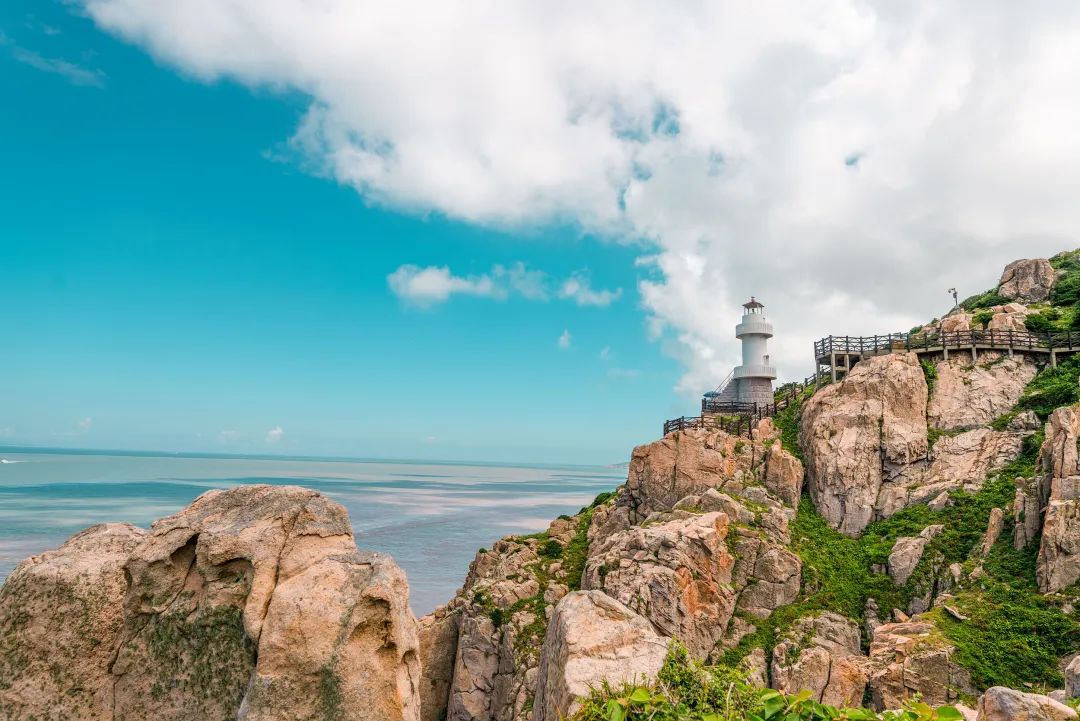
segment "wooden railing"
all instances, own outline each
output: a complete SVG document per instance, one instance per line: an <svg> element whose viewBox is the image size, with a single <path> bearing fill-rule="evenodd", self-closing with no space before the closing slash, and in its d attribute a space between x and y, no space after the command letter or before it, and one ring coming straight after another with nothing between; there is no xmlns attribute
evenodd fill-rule
<svg viewBox="0 0 1080 721"><path fill-rule="evenodd" d="M943 348L965 349L974 347L1005 350L1080 350L1080 332L1071 331L1051 333L1036 333L1014 330L963 330L947 332L912 333L898 333L870 336L829 336L814 343L815 357L820 360L829 356L833 353L861 355L938 349Z"/></svg>
<svg viewBox="0 0 1080 721"><path fill-rule="evenodd" d="M815 387L828 381L827 377L812 375L799 382L793 382L782 385L774 394L774 402L766 404L729 402L722 402L715 399L702 398L702 415L691 417L685 416L665 421L663 427L665 436L673 431L696 429L714 429L723 430L733 435L749 437L753 429L760 420L774 416L791 406L808 387Z"/></svg>

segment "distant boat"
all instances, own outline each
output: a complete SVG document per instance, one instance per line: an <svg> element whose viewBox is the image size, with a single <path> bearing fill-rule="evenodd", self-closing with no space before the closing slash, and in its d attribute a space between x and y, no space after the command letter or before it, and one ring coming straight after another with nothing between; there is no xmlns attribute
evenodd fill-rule
<svg viewBox="0 0 1080 721"><path fill-rule="evenodd" d="M0 464L13 464L21 462L19 461L0 458Z"/></svg>

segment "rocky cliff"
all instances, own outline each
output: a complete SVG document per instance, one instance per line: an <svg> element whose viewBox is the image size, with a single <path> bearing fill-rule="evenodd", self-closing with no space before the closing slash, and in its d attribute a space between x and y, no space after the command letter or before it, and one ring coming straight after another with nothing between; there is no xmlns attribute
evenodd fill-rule
<svg viewBox="0 0 1080 721"><path fill-rule="evenodd" d="M156 522L149 531L118 525L96 526L78 535L58 549L20 563L0 592L0 713L8 719L238 719L281 720L339 718L402 721L419 718L419 652L416 623L409 610L406 578L389 557L357 551L344 509L314 491L293 487L243 486L227 491L209 491L180 513Z"/></svg>
<svg viewBox="0 0 1080 721"><path fill-rule="evenodd" d="M953 704L982 721L1076 718L1064 701L1080 694L1080 588L1080 358L955 348L948 354L892 352L862 359L837 383L806 389L788 410L742 437L707 429L680 431L632 450L625 484L535 535L507 537L478 552L460 589L446 605L416 622L410 615L405 577L389 558L357 550L343 509L312 490L255 486L209 493L147 531L124 525L97 526L20 565L0 591L0 714L11 719L369 719L443 721L593 721L599 703L633 704L617 694L620 684L645 685L652 704L682 683L698 684L695 714L713 713L700 669L724 679L723 703L752 704L740 684L767 686L827 705L897 708L918 698L932 705ZM995 287L915 333L1080 327L1080 252L1010 264Z"/></svg>

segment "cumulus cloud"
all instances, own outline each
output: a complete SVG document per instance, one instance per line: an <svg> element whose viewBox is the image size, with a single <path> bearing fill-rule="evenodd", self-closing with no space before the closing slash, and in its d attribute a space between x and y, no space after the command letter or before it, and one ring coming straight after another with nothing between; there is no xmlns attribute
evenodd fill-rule
<svg viewBox="0 0 1080 721"><path fill-rule="evenodd" d="M276 426L276 427L268 431L266 435L265 442L269 444L276 444L280 442L284 435L284 429L280 426Z"/></svg>
<svg viewBox="0 0 1080 721"><path fill-rule="evenodd" d="M157 58L207 82L226 76L251 86L301 91L312 101L290 144L310 168L354 187L370 200L409 211L435 211L470 222L505 225L571 220L587 231L644 243L641 292L650 331L687 369L679 387L691 393L713 386L738 359L733 330L741 302L755 293L776 325L773 355L784 377L801 377L814 370L809 344L816 335L903 330L949 306L944 289L957 285L966 295L992 285L1004 263L1076 244L1080 179L1080 95L1072 89L1080 72L1080 5L1063 3L820 0L809 2L716 3L482 2L465 11L452 3L290 0L82 0L98 25L147 49Z"/></svg>
<svg viewBox="0 0 1080 721"><path fill-rule="evenodd" d="M431 266L422 268L411 264L401 266L387 277L391 291L407 303L421 307L429 307L446 301L454 294L478 296L504 300L512 295L534 301L548 301L552 296L553 279L544 271L528 268L522 261L509 266L495 265L489 273L465 277L455 276L448 267ZM622 295L622 289L593 291L586 277L580 272L565 280L558 289L558 297L575 301L579 305L607 306Z"/></svg>
<svg viewBox="0 0 1080 721"><path fill-rule="evenodd" d="M572 343L572 337L570 331L567 329L564 330L557 340L557 347L560 349L565 350L570 348Z"/></svg>
<svg viewBox="0 0 1080 721"><path fill-rule="evenodd" d="M505 297L505 293L487 275L467 277L454 276L447 267L439 267L433 266L422 268L415 265L403 265L388 276L388 283L393 293L406 302L421 307L427 307L445 301L455 294L494 297Z"/></svg>
<svg viewBox="0 0 1080 721"><path fill-rule="evenodd" d="M75 422L79 432L87 432L91 430L93 421L91 417L86 417Z"/></svg>

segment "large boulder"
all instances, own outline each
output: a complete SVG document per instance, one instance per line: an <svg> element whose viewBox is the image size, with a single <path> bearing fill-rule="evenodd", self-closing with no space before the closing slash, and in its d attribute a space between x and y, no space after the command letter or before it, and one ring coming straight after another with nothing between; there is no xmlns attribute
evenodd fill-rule
<svg viewBox="0 0 1080 721"><path fill-rule="evenodd" d="M726 544L729 531L729 517L721 512L712 512L643 526L637 526L603 540L599 547L591 549L583 580L583 588L601 590L650 620L661 633L681 640L693 655L705 659L723 635L735 609L736 594L732 584L732 571L736 560Z"/></svg>
<svg viewBox="0 0 1080 721"><path fill-rule="evenodd" d="M122 625L118 640L68 663L50 662L53 673L89 665L96 670L84 690L107 700L104 714L87 705L62 717L74 719L142 719L236 718L242 721L276 721L324 716L387 721L419 721L419 672L417 627L409 608L405 576L389 557L357 551L344 508L312 490L294 487L242 486L230 490L207 492L178 514L155 522L149 534L118 530L113 541L116 556L106 564L110 604L79 602L81 613L62 608L52 611L58 623L74 624L77 629ZM55 552L76 559L97 554L101 534L92 531ZM33 626L17 629L12 640L19 649L33 642ZM34 684L32 666L18 670L14 685ZM12 607L25 617L34 609L20 604L16 584ZM122 600L115 595L118 572L125 580ZM107 647L110 659L101 661Z"/></svg>
<svg viewBox="0 0 1080 721"><path fill-rule="evenodd" d="M830 525L848 535L857 535L872 521L882 483L896 471L926 457L928 452L926 416L928 391L924 373L915 353L900 353L868 358L858 363L842 381L819 390L807 401L802 413L800 444L807 458L807 485L816 507Z"/></svg>
<svg viewBox="0 0 1080 721"><path fill-rule="evenodd" d="M937 377L928 408L927 419L929 425L947 431L964 430L986 426L1012 409L1037 371L1037 367L1022 355L1010 357L992 353L982 353L974 364L969 354L954 352L947 361L943 360L936 364Z"/></svg>
<svg viewBox="0 0 1080 721"><path fill-rule="evenodd" d="M605 681L616 687L620 684L651 681L659 671L666 657L668 640L655 632L649 622L622 604L599 591L576 591L563 598L556 607L542 651L534 708L534 721L558 721L571 715L579 708L581 700Z"/></svg>
<svg viewBox="0 0 1080 721"><path fill-rule="evenodd" d="M992 687L985 692L979 701L977 721L1066 721L1077 718L1077 712L1062 703L1043 695L1022 692L1004 687Z"/></svg>
<svg viewBox="0 0 1080 721"><path fill-rule="evenodd" d="M59 548L34 556L20 563L0 589L0 717L7 719L112 719L112 677L108 668L122 638L124 626L123 601L127 586L123 567L133 549L139 544L147 532L126 524L96 525L72 537Z"/></svg>
<svg viewBox="0 0 1080 721"><path fill-rule="evenodd" d="M856 707L861 706L867 682L864 666L866 660L861 651L859 625L835 613L823 612L814 616L799 619L775 648L772 661L772 684L775 689L791 694L809 690L818 702L840 707Z"/></svg>
<svg viewBox="0 0 1080 721"><path fill-rule="evenodd" d="M890 576L898 586L903 586L911 575L922 558L923 553L926 547L933 538L945 528L941 525L931 525L922 530L916 537L901 537L896 540L888 558L887 569Z"/></svg>
<svg viewBox="0 0 1080 721"><path fill-rule="evenodd" d="M1024 259L1015 261L1006 266L998 284L997 293L1003 297L1025 303L1035 303L1049 301L1056 279L1056 272L1047 259Z"/></svg>
<svg viewBox="0 0 1080 721"><path fill-rule="evenodd" d="M1049 492L1043 515L1043 529L1036 569L1038 584L1044 593L1062 590L1080 580L1080 444L1080 407L1073 406L1056 409L1051 415L1046 428L1046 437L1040 452L1040 470L1044 477L1044 486Z"/></svg>

